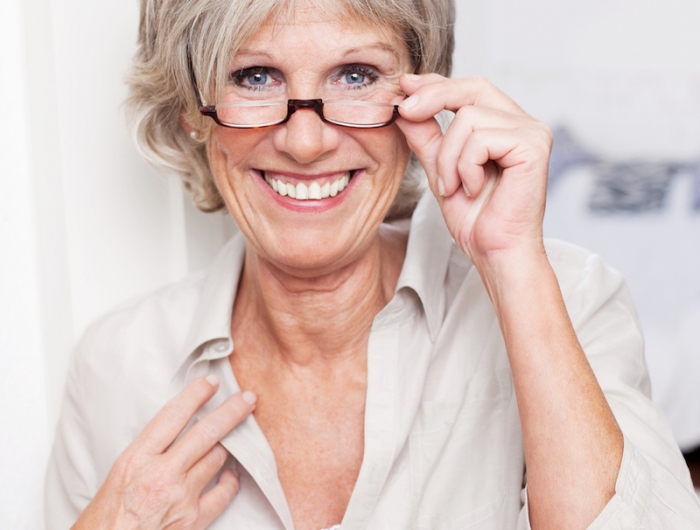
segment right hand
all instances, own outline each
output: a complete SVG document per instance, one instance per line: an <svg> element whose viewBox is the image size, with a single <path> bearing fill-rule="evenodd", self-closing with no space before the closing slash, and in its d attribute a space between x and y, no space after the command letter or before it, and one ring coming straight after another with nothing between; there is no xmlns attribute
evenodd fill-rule
<svg viewBox="0 0 700 530"><path fill-rule="evenodd" d="M202 418L175 443L175 440L195 414L217 391L219 384L217 376L210 375L190 382L183 391L165 405L115 462L101 488L74 525L71 530L117 529L122 530L198 530L207 528L231 502L238 490L238 477L232 469L224 469L216 485L206 492L201 492L221 469L230 453L218 442L255 409L255 395L249 392L239 393L229 397L222 405Z"/></svg>

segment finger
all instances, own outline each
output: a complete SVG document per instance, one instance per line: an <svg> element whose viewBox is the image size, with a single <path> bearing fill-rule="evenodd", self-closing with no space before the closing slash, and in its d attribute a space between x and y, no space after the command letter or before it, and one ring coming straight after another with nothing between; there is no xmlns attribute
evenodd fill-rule
<svg viewBox="0 0 700 530"><path fill-rule="evenodd" d="M500 129L482 129L471 134L463 149L458 162L458 171L467 191L474 195L481 191L485 176L483 167L491 160L497 163L505 175L508 169L521 166L523 175L541 174L546 178L546 169L547 161L546 148L533 141L531 131ZM536 185L536 182L527 182L528 186Z"/></svg>
<svg viewBox="0 0 700 530"><path fill-rule="evenodd" d="M202 529L208 528L211 524L224 510L232 501L239 489L239 481L238 477L234 471L230 469L226 469L221 473L218 484L201 496L199 501L200 511L199 522Z"/></svg>
<svg viewBox="0 0 700 530"><path fill-rule="evenodd" d="M464 184L471 193L478 194L484 181L477 179L467 181L459 173L458 166L464 147L472 134L478 130L489 129L515 129L528 127L532 120L493 109L471 106L467 106L458 111L444 136L436 161L436 171L442 178L446 196L450 196Z"/></svg>
<svg viewBox="0 0 700 530"><path fill-rule="evenodd" d="M218 443L197 462L190 469L187 473L187 477L197 491L201 491L213 478L221 469L230 453L220 444Z"/></svg>
<svg viewBox="0 0 700 530"><path fill-rule="evenodd" d="M433 194L438 197L442 194L437 175L436 166L436 162L443 136L441 128L436 119L432 117L424 122L416 123L400 118L395 122L406 138L408 146L418 159L425 171L428 178L428 183Z"/></svg>
<svg viewBox="0 0 700 530"><path fill-rule="evenodd" d="M250 414L254 409L256 398L252 392L247 391L235 394L226 399L220 406L202 418L187 432L175 444L168 452L176 460L181 469L188 470L208 452L227 434Z"/></svg>
<svg viewBox="0 0 700 530"><path fill-rule="evenodd" d="M399 104L401 116L412 121L423 121L435 115L442 110L449 110L455 112L467 105L497 109L502 111L521 116L528 116L515 102L484 78L480 77L473 77L461 79L450 79L434 74L426 74L414 79L413 75L409 76L405 75L400 78L400 87L410 96Z"/></svg>
<svg viewBox="0 0 700 530"><path fill-rule="evenodd" d="M196 379L190 382L185 389L168 402L154 417L146 426L136 439L134 445L148 453L159 454L165 451L177 437L198 410L215 394L219 384L218 378L211 374L207 376Z"/></svg>

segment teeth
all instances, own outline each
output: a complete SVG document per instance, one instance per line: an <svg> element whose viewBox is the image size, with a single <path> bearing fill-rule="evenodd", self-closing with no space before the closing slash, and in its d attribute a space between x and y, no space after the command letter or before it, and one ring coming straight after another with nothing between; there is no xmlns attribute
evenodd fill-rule
<svg viewBox="0 0 700 530"><path fill-rule="evenodd" d="M350 179L350 171L343 176L332 182L326 182L322 185L316 181L312 181L309 185L299 182L295 185L278 180L265 175L264 178L268 185L275 191L282 196L288 196L300 200L320 200L330 197L334 197L343 191L349 183Z"/></svg>
<svg viewBox="0 0 700 530"><path fill-rule="evenodd" d="M310 184L309 189L309 193L308 198L311 199L320 199L322 198L320 185L316 182L315 181Z"/></svg>
<svg viewBox="0 0 700 530"><path fill-rule="evenodd" d="M298 200L305 200L309 198L309 192L308 187L304 184L300 182L300 183L297 184L296 189L296 197L294 197Z"/></svg>

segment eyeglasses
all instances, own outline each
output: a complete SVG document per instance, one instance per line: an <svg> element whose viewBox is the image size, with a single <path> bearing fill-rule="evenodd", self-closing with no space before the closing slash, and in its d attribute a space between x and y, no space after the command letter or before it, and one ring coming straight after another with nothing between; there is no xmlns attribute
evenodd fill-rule
<svg viewBox="0 0 700 530"><path fill-rule="evenodd" d="M323 122L350 128L379 128L391 125L399 116L398 105L380 102L361 100L351 100L293 99L283 100L229 101L207 106L202 100L195 77L190 55L188 49L188 60L192 84L199 111L202 115L212 118L218 125L231 128L248 129L267 127L286 123L298 109L313 109Z"/></svg>

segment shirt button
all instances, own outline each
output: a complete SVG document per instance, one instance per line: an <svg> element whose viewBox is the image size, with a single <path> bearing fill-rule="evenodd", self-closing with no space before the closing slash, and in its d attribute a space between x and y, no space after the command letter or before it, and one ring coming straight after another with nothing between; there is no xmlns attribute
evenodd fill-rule
<svg viewBox="0 0 700 530"><path fill-rule="evenodd" d="M229 343L228 341L225 341L218 343L214 348L215 351L221 353L226 352L229 347Z"/></svg>

